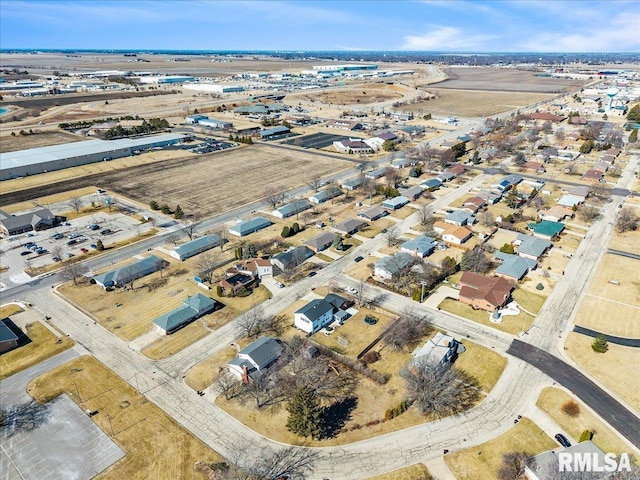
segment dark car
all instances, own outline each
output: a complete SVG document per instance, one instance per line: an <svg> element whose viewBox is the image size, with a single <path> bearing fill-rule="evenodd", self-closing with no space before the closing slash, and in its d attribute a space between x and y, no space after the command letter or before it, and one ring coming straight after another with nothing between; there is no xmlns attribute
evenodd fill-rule
<svg viewBox="0 0 640 480"><path fill-rule="evenodd" d="M77 240L73 239L67 242L68 247L69 246L73 245L77 243Z"/></svg>
<svg viewBox="0 0 640 480"><path fill-rule="evenodd" d="M53 239L58 240L64 238L64 235L62 233L58 233L56 234L52 237Z"/></svg>
<svg viewBox="0 0 640 480"><path fill-rule="evenodd" d="M316 273L318 272L312 271L306 276L311 277L312 277L318 274Z"/></svg>
<svg viewBox="0 0 640 480"><path fill-rule="evenodd" d="M28 251L24 251L20 253L21 256L25 256L30 254L33 252L26 250Z"/></svg>
<svg viewBox="0 0 640 480"><path fill-rule="evenodd" d="M567 438L562 434L559 433L555 435L556 442L557 440L563 447L567 448L571 446L571 444Z"/></svg>
<svg viewBox="0 0 640 480"><path fill-rule="evenodd" d="M364 320L365 323L369 325L374 325L376 324L378 320L376 318L368 316L366 316Z"/></svg>
<svg viewBox="0 0 640 480"><path fill-rule="evenodd" d="M364 258L361 256L357 256L354 260L354 262L358 263L359 262L363 260Z"/></svg>
<svg viewBox="0 0 640 480"><path fill-rule="evenodd" d="M110 229L105 229L101 231L100 234L104 235L108 235L113 233L114 232Z"/></svg>

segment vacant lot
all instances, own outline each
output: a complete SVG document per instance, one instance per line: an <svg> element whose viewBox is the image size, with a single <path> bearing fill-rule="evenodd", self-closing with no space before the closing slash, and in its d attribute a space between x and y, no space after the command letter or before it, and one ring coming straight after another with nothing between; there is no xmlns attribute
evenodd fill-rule
<svg viewBox="0 0 640 480"><path fill-rule="evenodd" d="M594 339L574 332L570 332L564 346L567 353L582 369L584 373L592 376L638 411L640 407L640 391L637 387L637 367L640 363L640 349L622 346L609 343L608 350L605 354L594 352L591 346Z"/></svg>
<svg viewBox="0 0 640 480"><path fill-rule="evenodd" d="M535 76L536 72L486 67L475 67L471 68L450 68L445 70L448 79L436 84L441 88L454 89L522 92L555 93L577 89L583 85L586 81L569 79Z"/></svg>
<svg viewBox="0 0 640 480"><path fill-rule="evenodd" d="M519 423L506 433L490 441L478 446L451 454L445 456L445 461L458 480L497 479L498 469L500 468L503 454L514 451L523 451L533 455L557 447L556 443L550 438L535 424L527 418L523 418Z"/></svg>
<svg viewBox="0 0 640 480"><path fill-rule="evenodd" d="M381 84L372 84L368 85L361 85L351 88L320 91L296 97L311 102L319 102L327 104L352 105L357 103L366 104L376 103L396 99L400 99L403 95L403 90L393 85Z"/></svg>
<svg viewBox="0 0 640 480"><path fill-rule="evenodd" d="M77 393L82 400L81 408L100 411L92 418L106 434L114 433L112 439L127 453L124 458L97 476L96 479L150 479L167 480L196 478L192 468L196 461L215 462L222 460L220 456L186 431L154 404L147 400L92 356L86 355L53 370L33 380L28 387L30 395L38 401L45 402L65 392L72 392L69 396L78 404Z"/></svg>
<svg viewBox="0 0 640 480"><path fill-rule="evenodd" d="M76 135L64 132L42 132L22 136L22 135L13 136L9 135L3 135L0 139L0 153L16 151L31 148L39 147L62 144L84 140L86 139Z"/></svg>
<svg viewBox="0 0 640 480"><path fill-rule="evenodd" d="M425 113L440 116L483 117L513 110L542 101L550 97L548 94L519 92L486 91L462 90L448 90L440 88L429 88L429 92L438 96L434 99L400 107L400 110Z"/></svg>
<svg viewBox="0 0 640 480"><path fill-rule="evenodd" d="M592 441L605 452L612 452L618 454L629 451L624 441L605 424L581 403L562 390L556 388L546 387L541 393L536 403L536 405L548 415L564 430L572 437L577 440L585 429L595 432ZM575 401L580 407L580 413L575 417L570 417L561 411L562 404L570 400Z"/></svg>

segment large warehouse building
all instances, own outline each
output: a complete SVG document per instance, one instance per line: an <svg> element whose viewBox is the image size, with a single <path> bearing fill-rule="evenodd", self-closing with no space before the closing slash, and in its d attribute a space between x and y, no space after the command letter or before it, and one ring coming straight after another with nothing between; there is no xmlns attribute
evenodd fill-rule
<svg viewBox="0 0 640 480"><path fill-rule="evenodd" d="M0 180L4 180L54 171L77 166L129 156L149 148L165 147L182 143L190 137L186 134L165 134L146 137L108 141L98 139L30 149L12 152L0 153Z"/></svg>
<svg viewBox="0 0 640 480"><path fill-rule="evenodd" d="M232 84L222 84L200 83L193 83L191 84L186 84L181 87L185 90L188 90L205 92L220 93L225 93L240 92L244 91L244 87L242 85Z"/></svg>

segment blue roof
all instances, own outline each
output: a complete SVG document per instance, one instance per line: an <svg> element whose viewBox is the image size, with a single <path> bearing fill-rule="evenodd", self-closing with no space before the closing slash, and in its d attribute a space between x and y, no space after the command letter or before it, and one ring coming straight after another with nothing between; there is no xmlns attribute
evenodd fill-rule
<svg viewBox="0 0 640 480"><path fill-rule="evenodd" d="M445 220L463 223L465 222L472 223L473 219L474 219L473 215L469 214L469 213L462 210L458 210L450 213L445 216Z"/></svg>
<svg viewBox="0 0 640 480"><path fill-rule="evenodd" d="M166 331L171 331L184 324L194 320L203 315L211 311L215 308L216 301L199 293L191 297L188 297L182 305L171 311L156 318L153 323L157 325Z"/></svg>
<svg viewBox="0 0 640 480"><path fill-rule="evenodd" d="M401 206L405 205L409 203L409 199L406 197L402 196L398 196L393 198L383 201L381 205L385 207L395 208Z"/></svg>
<svg viewBox="0 0 640 480"><path fill-rule="evenodd" d="M429 179L422 182L423 185L425 185L430 188L434 188L439 187L442 185L442 181L437 178L432 178L434 179Z"/></svg>
<svg viewBox="0 0 640 480"><path fill-rule="evenodd" d="M496 273L520 280L530 269L534 269L537 265L537 261L521 257L517 255L508 254L501 252L496 252L495 255L496 259L502 260L502 264L496 269Z"/></svg>
<svg viewBox="0 0 640 480"><path fill-rule="evenodd" d="M330 188L316 193L310 197L321 203L336 197L342 194L342 191L338 188Z"/></svg>
<svg viewBox="0 0 640 480"><path fill-rule="evenodd" d="M271 221L262 217L256 217L249 220L243 221L229 228L229 232L236 233L241 236L249 234L266 227L270 226L272 223Z"/></svg>
<svg viewBox="0 0 640 480"><path fill-rule="evenodd" d="M0 320L0 342L8 342L17 340L18 338L13 332L7 325L4 320Z"/></svg>
<svg viewBox="0 0 640 480"><path fill-rule="evenodd" d="M540 238L524 234L518 234L516 239L522 241L518 247L518 254L525 254L537 257L539 257L548 249L552 246L552 242Z"/></svg>
<svg viewBox="0 0 640 480"><path fill-rule="evenodd" d="M290 129L289 127L281 126L277 126L268 129L260 130L259 134L264 137L264 136L268 136L278 134L287 133L291 130Z"/></svg>
<svg viewBox="0 0 640 480"><path fill-rule="evenodd" d="M185 259L212 248L220 245L222 241L221 235L214 234L206 235L181 245L175 248L174 251L179 255L181 259Z"/></svg>
<svg viewBox="0 0 640 480"><path fill-rule="evenodd" d="M108 287L118 285L122 285L134 280L150 274L158 270L165 261L158 257L151 255L128 265L94 276L93 279L98 283Z"/></svg>
<svg viewBox="0 0 640 480"><path fill-rule="evenodd" d="M308 200L304 199L299 200L283 206L275 210L284 218L291 216L308 209L312 207Z"/></svg>
<svg viewBox="0 0 640 480"><path fill-rule="evenodd" d="M419 236L402 244L401 247L403 249L411 250L424 256L432 251L435 247L435 239L425 236Z"/></svg>

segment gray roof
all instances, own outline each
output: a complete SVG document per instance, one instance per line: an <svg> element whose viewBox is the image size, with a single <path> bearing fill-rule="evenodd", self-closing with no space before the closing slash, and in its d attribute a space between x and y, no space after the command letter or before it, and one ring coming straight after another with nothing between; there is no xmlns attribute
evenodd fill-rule
<svg viewBox="0 0 640 480"><path fill-rule="evenodd" d="M272 337L262 337L252 343L239 352L239 355L244 355L250 358L260 368L264 367L280 355L283 349L282 344L276 339Z"/></svg>
<svg viewBox="0 0 640 480"><path fill-rule="evenodd" d="M324 249L327 245L331 245L334 240L338 235L334 233L328 232L324 232L312 238L305 242L305 245L315 248L316 250L320 250Z"/></svg>
<svg viewBox="0 0 640 480"><path fill-rule="evenodd" d="M339 188L333 187L321 191L314 194L310 198L314 199L319 203L329 200L338 196L343 193Z"/></svg>
<svg viewBox="0 0 640 480"><path fill-rule="evenodd" d="M365 174L366 177L371 178L378 178L384 176L386 173L386 167L382 167L372 171Z"/></svg>
<svg viewBox="0 0 640 480"><path fill-rule="evenodd" d="M215 309L216 301L200 293L187 298L183 304L175 309L156 318L153 323L157 325L166 331L171 331L186 323L196 319L201 316Z"/></svg>
<svg viewBox="0 0 640 480"><path fill-rule="evenodd" d="M461 223L461 224L468 223L473 223L474 217L473 215L463 210L457 210L449 213L445 216L445 220Z"/></svg>
<svg viewBox="0 0 640 480"><path fill-rule="evenodd" d="M503 181L508 181L508 183L512 185L516 185L520 183L525 178L521 175L517 174L512 174L505 177L504 177Z"/></svg>
<svg viewBox="0 0 640 480"><path fill-rule="evenodd" d="M330 293L325 296L324 300L330 304L335 308L338 309L342 307L347 300L341 296L336 294Z"/></svg>
<svg viewBox="0 0 640 480"><path fill-rule="evenodd" d="M309 321L313 322L324 315L329 311L333 311L333 305L328 302L324 299L314 299L304 306L295 312L296 313L303 314Z"/></svg>
<svg viewBox="0 0 640 480"><path fill-rule="evenodd" d="M536 268L537 262L533 260L521 257L517 255L508 254L501 252L495 252L495 258L503 261L502 264L496 269L496 273L520 280L530 269Z"/></svg>
<svg viewBox="0 0 640 480"><path fill-rule="evenodd" d="M173 249L182 259L185 259L195 255L201 252L215 247L220 245L223 239L217 234L213 234L209 235L206 235L188 242Z"/></svg>
<svg viewBox="0 0 640 480"><path fill-rule="evenodd" d="M274 135L287 133L290 132L290 128L285 126L277 126L267 129L260 130L259 133L262 137Z"/></svg>
<svg viewBox="0 0 640 480"><path fill-rule="evenodd" d="M366 224L366 222L362 220L352 219L348 219L344 221L333 226L333 228L338 231L348 233L354 232L358 230L362 226Z"/></svg>
<svg viewBox="0 0 640 480"><path fill-rule="evenodd" d="M134 150L148 148L158 143L183 140L188 136L184 134L172 134L154 135L150 137L128 138L108 141L97 139L29 149L11 152L0 153L0 164L3 169L7 169L53 161L63 160L68 158L101 154L107 154L112 151L129 148Z"/></svg>
<svg viewBox="0 0 640 480"><path fill-rule="evenodd" d="M391 162L391 165L402 168L410 165L414 162L413 161L407 158L400 158ZM380 139L383 136L379 136Z"/></svg>
<svg viewBox="0 0 640 480"><path fill-rule="evenodd" d="M106 287L125 284L131 281L145 276L158 270L165 261L158 257L152 255L130 264L108 272L94 276L93 279Z"/></svg>
<svg viewBox="0 0 640 480"><path fill-rule="evenodd" d="M387 207L396 208L396 207L405 205L409 203L409 199L407 197L403 196L398 196L390 199L386 199L386 200L382 202L382 206Z"/></svg>
<svg viewBox="0 0 640 480"><path fill-rule="evenodd" d="M387 272L392 275L394 275L400 272L409 266L413 261L413 257L409 254L404 252L400 252L392 256L388 256L383 258L375 263L375 268L383 270Z"/></svg>
<svg viewBox="0 0 640 480"><path fill-rule="evenodd" d="M543 452L533 457L535 464L532 470L539 480L551 480L558 478L559 466L558 453L562 452L567 453L595 454L597 457L597 465L605 465L604 456L604 452L589 440L580 442L567 448L560 448ZM599 475L594 473L587 478L600 479L609 478L606 474ZM575 477L579 479L584 477Z"/></svg>
<svg viewBox="0 0 640 480"><path fill-rule="evenodd" d="M516 239L522 241L518 247L518 252L519 254L523 253L532 256L539 257L548 249L552 246L552 242L540 238L524 234L518 234Z"/></svg>
<svg viewBox="0 0 640 480"><path fill-rule="evenodd" d="M342 186L351 187L353 188L358 186L362 184L362 182L361 178L351 178L353 179L348 179L342 182Z"/></svg>
<svg viewBox="0 0 640 480"><path fill-rule="evenodd" d="M276 211L284 218L291 216L308 209L312 207L308 200L304 199L300 199L276 209Z"/></svg>
<svg viewBox="0 0 640 480"><path fill-rule="evenodd" d="M413 251L422 255L423 256L429 253L434 250L435 246L435 239L425 236L419 236L402 244L401 248Z"/></svg>
<svg viewBox="0 0 640 480"><path fill-rule="evenodd" d="M423 193L423 189L419 186L411 186L413 187L405 188L399 188L398 190L401 195L406 197L409 198L416 198L422 194Z"/></svg>
<svg viewBox="0 0 640 480"><path fill-rule="evenodd" d="M34 212L17 215L13 215L4 211L0 210L0 223L2 223L9 232L16 230L23 230L29 227L36 227L38 223L43 222L52 226L55 220L55 215L48 209L40 209Z"/></svg>
<svg viewBox="0 0 640 480"><path fill-rule="evenodd" d="M298 264L314 255L314 252L306 246L300 246L291 249L287 251L274 256L271 260L272 264L277 262L282 264L286 268L291 265Z"/></svg>
<svg viewBox="0 0 640 480"><path fill-rule="evenodd" d="M424 185L430 188L434 188L438 187L442 185L442 181L441 180L437 178L432 178L434 179L429 179L422 182L422 185Z"/></svg>
<svg viewBox="0 0 640 480"><path fill-rule="evenodd" d="M17 340L18 338L13 332L7 325L4 320L0 320L0 342L9 342Z"/></svg>
<svg viewBox="0 0 640 480"><path fill-rule="evenodd" d="M374 206L368 208L364 210L359 211L357 215L360 217L370 219L376 219L388 215L387 210L380 206Z"/></svg>
<svg viewBox="0 0 640 480"><path fill-rule="evenodd" d="M251 233L260 229L265 228L271 225L272 223L271 221L262 217L255 217L255 218L237 223L237 224L229 228L229 232L236 233L242 236Z"/></svg>

